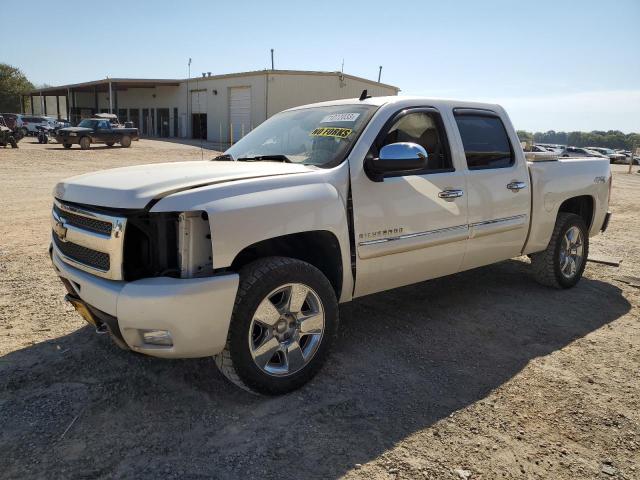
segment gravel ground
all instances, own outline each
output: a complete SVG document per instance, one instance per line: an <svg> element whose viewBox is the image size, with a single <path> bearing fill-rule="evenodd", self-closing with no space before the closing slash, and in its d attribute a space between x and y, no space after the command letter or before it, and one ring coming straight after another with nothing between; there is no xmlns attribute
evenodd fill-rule
<svg viewBox="0 0 640 480"><path fill-rule="evenodd" d="M614 279L619 274L640 276L640 174L625 175L626 167L615 167L612 209L615 215L608 232L592 240L592 253L623 259L620 268L590 263L579 286L564 292L538 286L530 275L526 259L518 259L361 299L344 309L340 336L328 364L314 381L300 391L278 398L254 397L230 385L217 372L211 359L172 361L149 358L120 350L104 336L97 336L63 300L63 289L48 260L50 195L56 181L74 174L122 165L201 158L199 147L144 139L127 149L63 150L59 145L38 145L25 138L17 150L0 150L0 236L0 477L5 478L285 478L448 479L542 478L565 479L601 478L640 479L640 290Z"/></svg>

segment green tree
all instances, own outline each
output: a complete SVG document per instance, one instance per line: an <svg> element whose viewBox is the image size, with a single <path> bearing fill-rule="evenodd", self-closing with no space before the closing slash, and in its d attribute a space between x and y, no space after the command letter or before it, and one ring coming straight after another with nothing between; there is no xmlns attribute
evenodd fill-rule
<svg viewBox="0 0 640 480"><path fill-rule="evenodd" d="M0 112L21 112L20 97L21 94L25 94L34 88L33 84L26 77L21 70L8 64L0 63Z"/></svg>
<svg viewBox="0 0 640 480"><path fill-rule="evenodd" d="M517 130L517 135L521 143L522 142L528 142L529 144L533 143L533 134L530 132L522 130Z"/></svg>

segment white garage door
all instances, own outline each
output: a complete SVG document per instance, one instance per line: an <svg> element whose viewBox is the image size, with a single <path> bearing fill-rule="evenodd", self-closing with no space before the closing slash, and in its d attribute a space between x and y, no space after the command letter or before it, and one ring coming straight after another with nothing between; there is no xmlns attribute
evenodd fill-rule
<svg viewBox="0 0 640 480"><path fill-rule="evenodd" d="M233 138L234 142L250 131L251 127L251 91L250 87L234 87L230 89L230 122L232 126Z"/></svg>

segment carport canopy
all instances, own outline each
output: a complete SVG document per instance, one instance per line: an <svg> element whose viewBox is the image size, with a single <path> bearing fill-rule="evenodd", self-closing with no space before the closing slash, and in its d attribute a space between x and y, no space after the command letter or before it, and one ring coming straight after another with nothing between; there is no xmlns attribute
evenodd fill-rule
<svg viewBox="0 0 640 480"><path fill-rule="evenodd" d="M67 108L67 118L69 118L70 108L76 107L73 104L73 93L80 92L87 92L92 93L96 96L95 104L98 104L97 97L98 93L108 92L111 90L115 99L115 104L114 109L117 110L117 92L137 88L152 88L160 86L171 86L178 87L181 81L177 79L144 79L122 78L106 78L106 79L73 84L33 89L29 94L23 96L22 108L26 114L24 97L31 97L31 113L34 113L33 97L56 97L57 111L58 116L60 117L59 106L59 97L65 97ZM44 110L43 114L47 116L46 106L46 102L43 102Z"/></svg>

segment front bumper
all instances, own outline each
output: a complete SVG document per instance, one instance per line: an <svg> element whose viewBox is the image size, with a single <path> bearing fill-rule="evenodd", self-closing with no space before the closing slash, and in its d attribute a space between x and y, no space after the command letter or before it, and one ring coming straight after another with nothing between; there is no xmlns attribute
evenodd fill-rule
<svg viewBox="0 0 640 480"><path fill-rule="evenodd" d="M74 295L80 299L93 311L97 311L112 318L126 346L136 352L163 358L185 358L210 356L219 353L224 349L239 281L238 275L234 273L210 277L183 279L164 277L151 278L128 282L103 279L75 268L63 262L54 245L51 256L56 273L71 286ZM143 341L142 332L148 330L165 330L170 332L173 340L173 346L150 345ZM114 331L113 323L108 330Z"/></svg>

